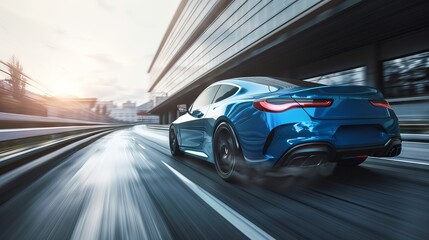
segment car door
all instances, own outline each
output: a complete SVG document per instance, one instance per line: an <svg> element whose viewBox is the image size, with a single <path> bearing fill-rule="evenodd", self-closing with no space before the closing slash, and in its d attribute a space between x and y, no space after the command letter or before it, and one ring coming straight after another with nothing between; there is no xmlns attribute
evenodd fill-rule
<svg viewBox="0 0 429 240"><path fill-rule="evenodd" d="M180 124L179 135L182 147L193 150L202 151L204 146L205 141L207 136L207 121L206 115L210 105L214 98L219 87L218 85L214 85L216 86L211 86L206 89L199 95L190 108L188 113L187 120Z"/></svg>

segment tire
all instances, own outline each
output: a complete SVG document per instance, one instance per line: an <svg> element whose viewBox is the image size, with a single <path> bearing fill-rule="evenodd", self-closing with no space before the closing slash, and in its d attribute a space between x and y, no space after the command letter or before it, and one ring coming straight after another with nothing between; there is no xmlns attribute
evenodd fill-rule
<svg viewBox="0 0 429 240"><path fill-rule="evenodd" d="M180 156L184 154L182 153L184 152L180 151L177 139L177 136L175 128L173 125L171 125L169 131L169 141L170 151L173 156Z"/></svg>
<svg viewBox="0 0 429 240"><path fill-rule="evenodd" d="M243 170L244 166L243 165L244 162L242 152L240 148L235 134L231 126L225 122L221 122L217 127L214 134L213 141L213 150L216 170L219 176L224 180L228 182L234 182L239 180L240 175L238 170Z"/></svg>
<svg viewBox="0 0 429 240"><path fill-rule="evenodd" d="M352 158L342 159L338 161L337 165L343 167L354 167L359 165L364 162L367 158L368 157L355 157L357 158Z"/></svg>

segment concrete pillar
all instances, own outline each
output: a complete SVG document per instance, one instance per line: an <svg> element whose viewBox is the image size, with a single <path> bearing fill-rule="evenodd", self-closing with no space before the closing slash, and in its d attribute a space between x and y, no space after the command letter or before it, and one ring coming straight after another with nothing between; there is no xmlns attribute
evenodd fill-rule
<svg viewBox="0 0 429 240"><path fill-rule="evenodd" d="M161 120L161 124L167 124L166 119L166 113L162 113L161 117L162 115Z"/></svg>
<svg viewBox="0 0 429 240"><path fill-rule="evenodd" d="M168 113L168 123L169 125L172 121L172 113L170 110Z"/></svg>
<svg viewBox="0 0 429 240"><path fill-rule="evenodd" d="M365 55L364 59L366 67L365 84L365 85L375 87L382 91L383 91L383 69L382 62L380 59L379 46L375 44L365 47Z"/></svg>

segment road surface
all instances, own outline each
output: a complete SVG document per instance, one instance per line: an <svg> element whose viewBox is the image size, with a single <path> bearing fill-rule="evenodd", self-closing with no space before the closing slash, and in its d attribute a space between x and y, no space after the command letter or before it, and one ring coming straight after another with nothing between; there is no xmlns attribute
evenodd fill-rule
<svg viewBox="0 0 429 240"><path fill-rule="evenodd" d="M0 239L249 239L429 239L429 144L405 142L403 154L394 161L381 158L370 158L358 168L318 168L292 173L283 177L255 177L238 184L228 184L218 177L213 165L191 157L171 157L168 148L168 132L137 126L132 128L116 131L77 151L43 174L0 206Z"/></svg>

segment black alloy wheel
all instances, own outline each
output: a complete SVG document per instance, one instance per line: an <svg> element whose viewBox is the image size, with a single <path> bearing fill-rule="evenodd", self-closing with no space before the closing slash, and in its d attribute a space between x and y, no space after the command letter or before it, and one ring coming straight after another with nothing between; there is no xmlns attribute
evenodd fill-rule
<svg viewBox="0 0 429 240"><path fill-rule="evenodd" d="M183 153L184 152L180 151L177 139L177 136L175 128L173 125L171 125L169 131L169 141L170 151L173 156L179 156L183 154Z"/></svg>
<svg viewBox="0 0 429 240"><path fill-rule="evenodd" d="M242 157L242 153L238 143L237 139L231 126L227 122L222 122L216 129L214 135L213 145L213 149L215 160L215 164L216 170L219 176L224 180L228 182L232 182L238 180L239 175L238 171L243 163Z"/></svg>

